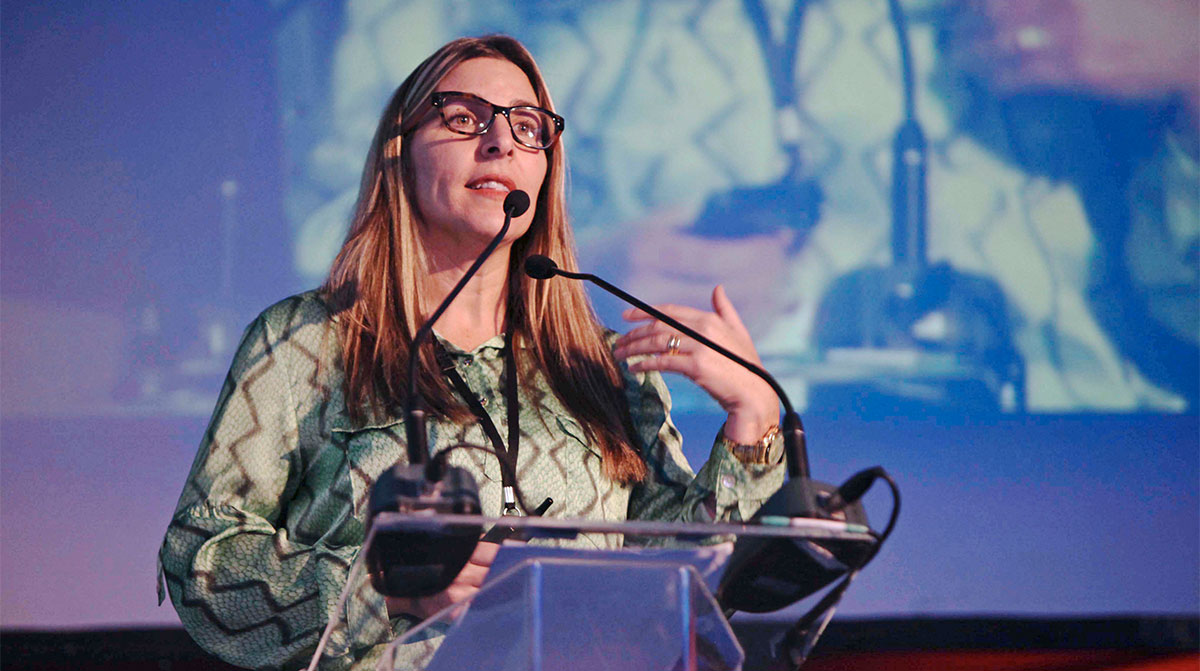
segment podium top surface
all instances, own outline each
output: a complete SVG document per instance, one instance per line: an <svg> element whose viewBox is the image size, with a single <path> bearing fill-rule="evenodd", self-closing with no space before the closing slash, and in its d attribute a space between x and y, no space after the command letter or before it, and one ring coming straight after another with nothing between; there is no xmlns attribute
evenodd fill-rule
<svg viewBox="0 0 1200 671"><path fill-rule="evenodd" d="M874 542L876 538L867 527L838 521L807 518L782 518L764 517L761 524L672 522L631 520L627 521L512 516L496 517L476 515L436 514L420 512L386 512L376 515L372 523L375 533L422 530L427 531L467 527L509 527L531 538L570 538L582 533L618 534L638 536L672 537L678 539L701 539L713 537L753 537L804 540L836 540Z"/></svg>

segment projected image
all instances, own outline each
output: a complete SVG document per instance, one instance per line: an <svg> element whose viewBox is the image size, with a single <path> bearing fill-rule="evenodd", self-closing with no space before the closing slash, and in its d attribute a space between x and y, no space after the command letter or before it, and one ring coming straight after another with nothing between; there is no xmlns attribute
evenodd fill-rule
<svg viewBox="0 0 1200 671"><path fill-rule="evenodd" d="M1036 31L1000 7L967 15L926 3L908 16L912 82L907 92L900 46L884 2L797 3L783 10L753 3L689 4L538 5L501 17L399 2L367 17L346 6L342 31L333 38L332 109L292 171L298 267L316 283L340 241L357 186L354 177L376 108L398 77L430 45L373 40L385 26L437 15L446 33L426 36L431 45L460 32L512 31L532 44L561 98L556 102L569 121L573 207L584 259L649 300L704 304L713 285L724 282L758 337L768 365L819 406L863 408L872 403L1013 411L1138 410L1181 411L1195 403L1197 327L1195 158L1182 147L1195 141L1195 125L1173 123L1183 108L1159 105L1182 82L1163 82L1159 91L1125 91L1118 82L1089 82L1066 65L1056 74L972 58L980 31L1019 35L1017 49L1036 53L1053 30L1078 29L1070 16ZM895 183L893 143L904 143L900 164L913 156L927 166L928 192L922 194L919 172L906 185ZM1112 130L1139 124L1126 138L1111 146ZM1136 165L1124 179L1112 176L1117 161ZM1115 199L1123 206L1115 213L1096 206ZM296 8L295 25L316 8ZM284 97L303 92L283 81ZM1096 39L1066 31L1061 39Z"/></svg>
<svg viewBox="0 0 1200 671"><path fill-rule="evenodd" d="M500 11L492 4L421 2L295 2L285 7L278 34L282 121L289 152L288 216L294 227L296 271L312 286L320 282L345 232L374 118L387 95L424 54L456 35L506 31L528 43L542 64L566 121L572 209L585 267L651 301L707 306L713 286L723 282L755 335L766 364L814 412L874 414L937 412L1182 412L1197 406L1198 307L1197 89L1188 55L1160 35L1173 29L1169 3L1144 34L1126 31L1129 3L1063 3L1057 12L1039 12L1033 3L907 3L898 18L884 1L742 3L531 2ZM1119 70L1097 61L1119 36L1126 45ZM685 408L705 401L681 383L677 401Z"/></svg>

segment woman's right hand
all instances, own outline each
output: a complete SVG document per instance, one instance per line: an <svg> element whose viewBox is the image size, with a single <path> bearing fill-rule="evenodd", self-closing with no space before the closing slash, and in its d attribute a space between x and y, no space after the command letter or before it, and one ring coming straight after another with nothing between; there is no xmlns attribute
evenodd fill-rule
<svg viewBox="0 0 1200 671"><path fill-rule="evenodd" d="M427 597L386 597L389 618L399 615L411 615L423 620L433 615L451 604L459 603L471 597L478 591L486 576L500 546L496 543L479 542L467 563L454 580L444 591Z"/></svg>

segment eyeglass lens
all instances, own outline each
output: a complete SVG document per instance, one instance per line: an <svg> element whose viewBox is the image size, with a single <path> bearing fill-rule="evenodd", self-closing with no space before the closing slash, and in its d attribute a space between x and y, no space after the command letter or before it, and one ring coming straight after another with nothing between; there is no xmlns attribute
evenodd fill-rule
<svg viewBox="0 0 1200 671"><path fill-rule="evenodd" d="M441 106L441 114L448 128L456 132L468 134L481 134L487 131L494 119L494 108L484 100L463 96L445 96ZM508 110L507 116L515 139L522 144L534 148L545 148L551 145L555 137L555 124L553 118L542 109L531 107L513 107Z"/></svg>

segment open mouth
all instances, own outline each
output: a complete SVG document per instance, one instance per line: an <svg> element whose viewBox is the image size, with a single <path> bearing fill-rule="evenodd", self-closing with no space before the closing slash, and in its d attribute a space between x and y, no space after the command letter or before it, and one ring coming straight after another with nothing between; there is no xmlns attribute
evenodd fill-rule
<svg viewBox="0 0 1200 671"><path fill-rule="evenodd" d="M514 186L511 181L502 177L494 176L485 176L467 183L466 188L474 190L486 190L507 193L513 190Z"/></svg>

